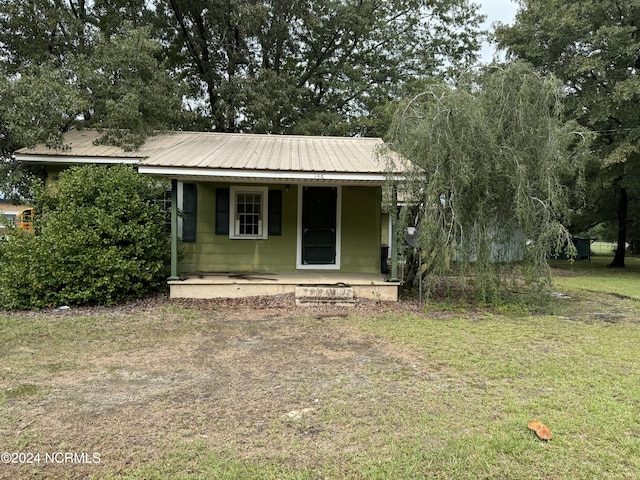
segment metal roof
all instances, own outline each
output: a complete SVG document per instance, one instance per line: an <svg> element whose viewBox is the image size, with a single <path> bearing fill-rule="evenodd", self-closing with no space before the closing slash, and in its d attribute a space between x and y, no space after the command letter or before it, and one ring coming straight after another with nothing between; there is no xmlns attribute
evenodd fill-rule
<svg viewBox="0 0 640 480"><path fill-rule="evenodd" d="M57 163L61 164L88 163L105 163L109 164L120 163L131 163L135 164L144 159L151 151L145 143L141 149L134 151L126 151L119 147L108 145L99 145L94 142L100 138L101 134L95 130L73 130L64 134L64 147L55 149L42 144L17 150L15 156L17 160L41 163Z"/></svg>
<svg viewBox="0 0 640 480"><path fill-rule="evenodd" d="M199 132L169 132L150 137L137 151L126 151L119 147L93 144L101 134L94 130L74 131L64 134L65 149L54 150L41 145L16 151L16 158L25 161L39 161L45 163L136 163L141 173L179 177L239 177L261 179L341 181L347 180L379 183L386 173L386 160L379 153L384 144L380 138L270 135ZM397 163L395 170L400 171Z"/></svg>

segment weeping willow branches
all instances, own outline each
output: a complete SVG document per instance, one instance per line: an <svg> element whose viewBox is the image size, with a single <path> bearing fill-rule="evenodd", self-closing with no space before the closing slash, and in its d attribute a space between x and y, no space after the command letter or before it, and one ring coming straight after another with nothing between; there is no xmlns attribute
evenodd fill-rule
<svg viewBox="0 0 640 480"><path fill-rule="evenodd" d="M476 294L481 301L494 301L506 287L505 283L516 278L539 291L549 284L547 254L567 243L570 237L566 229L569 197L576 194L565 187L568 181L581 177L584 158L588 151L588 136L574 124L561 121L561 85L552 78L542 77L525 64L515 63L503 68L494 67L460 82L455 88L442 84L430 86L427 90L407 101L398 109L389 137L389 146L405 160L405 167L410 173L400 192L404 206L400 215L403 225L419 226L427 284L433 285L437 278L454 273L473 280ZM513 266L517 266L518 275L513 275Z"/></svg>

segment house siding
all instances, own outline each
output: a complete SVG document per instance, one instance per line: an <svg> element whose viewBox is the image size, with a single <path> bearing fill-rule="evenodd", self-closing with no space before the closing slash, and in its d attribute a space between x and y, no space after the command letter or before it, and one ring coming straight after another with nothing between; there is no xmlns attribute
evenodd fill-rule
<svg viewBox="0 0 640 480"><path fill-rule="evenodd" d="M357 273L380 273L380 258L381 200L381 187L373 187L345 186L342 192L342 248L341 271Z"/></svg>
<svg viewBox="0 0 640 480"><path fill-rule="evenodd" d="M296 272L298 190L299 186L291 185L288 190L284 185L268 185L270 190L282 190L282 231L280 236L271 235L267 239L253 240L230 239L227 235L215 235L216 188L230 188L228 183L202 183L197 184L197 233L195 242L182 244L182 258L178 268L182 273L205 272L270 272L277 273ZM352 273L380 273L380 264L381 192L379 187L364 187L344 186L342 190L342 232L341 271Z"/></svg>
<svg viewBox="0 0 640 480"><path fill-rule="evenodd" d="M273 235L263 240L241 239L230 239L228 235L215 235L216 188L229 188L230 184L214 183L199 183L197 189L198 193L197 204L197 233L195 243L183 244L184 255L179 267L182 272L232 272L236 271L285 272L295 270L296 226L296 187L291 187L288 192L283 185L269 185L270 189L282 190L282 234L278 236Z"/></svg>

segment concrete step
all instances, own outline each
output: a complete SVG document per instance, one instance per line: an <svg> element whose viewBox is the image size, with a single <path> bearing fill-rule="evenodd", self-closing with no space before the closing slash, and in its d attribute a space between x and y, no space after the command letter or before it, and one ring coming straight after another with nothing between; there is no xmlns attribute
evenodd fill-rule
<svg viewBox="0 0 640 480"><path fill-rule="evenodd" d="M295 291L296 305L315 306L331 305L332 306L355 306L355 301L353 288L341 285L333 285L329 286L301 286L295 287Z"/></svg>

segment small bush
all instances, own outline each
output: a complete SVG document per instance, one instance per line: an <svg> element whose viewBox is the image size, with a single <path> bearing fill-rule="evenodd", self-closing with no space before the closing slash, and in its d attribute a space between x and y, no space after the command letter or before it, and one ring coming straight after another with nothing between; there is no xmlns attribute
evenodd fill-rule
<svg viewBox="0 0 640 480"><path fill-rule="evenodd" d="M140 175L131 166L82 166L63 171L55 185L37 192L34 200L36 212L35 224L36 236L17 231L10 234L0 247L0 305L5 308L31 309L58 305L113 304L141 296L164 287L170 260L169 233L167 227L167 213L162 202L165 188L156 181Z"/></svg>

